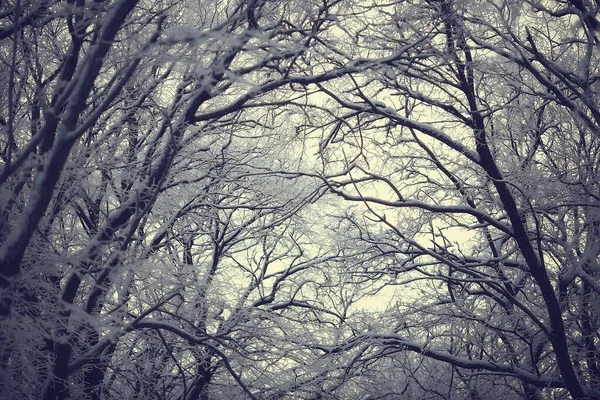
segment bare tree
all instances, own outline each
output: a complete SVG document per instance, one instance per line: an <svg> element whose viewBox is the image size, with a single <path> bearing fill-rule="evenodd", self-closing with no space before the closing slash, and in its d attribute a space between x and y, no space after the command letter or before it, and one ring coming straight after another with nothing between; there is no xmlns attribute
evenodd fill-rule
<svg viewBox="0 0 600 400"><path fill-rule="evenodd" d="M323 129L321 152L325 167L322 172L332 192L346 200L362 204L364 211L345 217L356 238L368 244L373 259L356 271L378 278L394 275L392 284L405 288L397 303L404 326L364 335L364 340L381 349L411 351L454 366L464 382L471 381L473 398L484 398L485 382L513 377L522 383L521 395L540 399L544 389L559 397L568 392L574 399L598 398L597 272L599 249L598 234L598 185L597 54L597 9L585 2L466 2L445 0L364 5L355 12L363 16L363 25L345 32L354 49L332 46L341 63L364 66L363 73L349 73L334 84L324 83L321 88L339 108Z"/></svg>
<svg viewBox="0 0 600 400"><path fill-rule="evenodd" d="M295 399L460 398L600 398L599 309L599 209L598 6L586 1L405 0L385 1L72 1L33 1L1 2L0 21L0 131L0 323L1 391L16 398L165 399L291 398Z"/></svg>
<svg viewBox="0 0 600 400"><path fill-rule="evenodd" d="M306 69L305 55L332 22L327 18L338 2L293 3L275 2L108 2L8 3L1 30L3 86L8 95L2 109L3 132L1 173L2 217L0 256L0 314L3 370L2 391L18 397L38 397L46 399L120 397L127 392L134 398L177 396L192 399L206 397L209 385L220 370L249 397L263 386L251 387L243 382L232 355L252 337L260 314L276 301L278 311L296 306L296 302L275 297L283 284L312 265L299 249L295 223L287 222L321 195L321 184L293 173L295 166L276 154L292 151L273 139L272 116L282 104L305 95L294 87L337 77L334 65L312 76ZM287 94L272 91L292 85ZM264 261L251 261L253 251Z"/></svg>

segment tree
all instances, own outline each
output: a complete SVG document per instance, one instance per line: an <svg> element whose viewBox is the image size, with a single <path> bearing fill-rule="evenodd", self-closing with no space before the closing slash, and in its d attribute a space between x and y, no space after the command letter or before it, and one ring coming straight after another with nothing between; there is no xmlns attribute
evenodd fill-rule
<svg viewBox="0 0 600 400"><path fill-rule="evenodd" d="M359 270L376 278L393 274L393 284L403 286L407 299L397 300L405 325L364 336L376 348L407 350L453 365L460 374L474 374L475 388L481 388L486 377L511 376L522 383L522 393L530 398L541 398L540 389L562 388L566 391L552 390L556 397L568 392L573 398L599 398L597 367L598 237L598 157L596 9L584 2L467 2L443 0L376 4L363 11L365 22L359 35L349 31L345 39L362 52L336 51L349 62L364 64L364 72L351 74L341 83L321 85L337 107L336 118L323 126L323 173L332 192L346 200L363 205L364 218L344 217L355 230L354 237L368 244L373 257Z"/></svg>
<svg viewBox="0 0 600 400"><path fill-rule="evenodd" d="M299 249L300 234L291 219L322 194L321 184L292 173L294 166L276 155L290 150L267 135L282 94L271 94L277 87L330 79L335 73L305 74L303 56L328 25L327 14L337 3L205 2L201 3L127 1L67 3L35 2L8 4L0 33L8 99L3 108L2 168L0 181L3 204L0 255L0 317L2 325L2 392L19 397L61 398L148 397L181 396L192 399L206 397L209 383L221 379L217 372L224 370L248 396L266 384L261 381L251 388L241 380L235 353L240 345L249 346L255 328L282 286L312 265ZM279 298L274 312L297 305ZM284 181L294 182L295 190L281 190ZM238 284L241 293L231 292L230 283ZM216 295L227 287L227 296Z"/></svg>
<svg viewBox="0 0 600 400"><path fill-rule="evenodd" d="M2 365L0 391L16 398L167 399L289 398L293 399L460 398L600 398L599 312L599 207L598 8L590 2L485 0L305 1L30 1L2 2L0 29L0 86L5 94L0 101L0 354Z"/></svg>

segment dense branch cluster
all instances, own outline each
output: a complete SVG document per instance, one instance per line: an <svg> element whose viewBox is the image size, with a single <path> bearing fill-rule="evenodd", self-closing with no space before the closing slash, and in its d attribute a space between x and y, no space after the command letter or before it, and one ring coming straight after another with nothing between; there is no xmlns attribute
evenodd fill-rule
<svg viewBox="0 0 600 400"><path fill-rule="evenodd" d="M0 1L0 366L0 397L20 399L266 399L600 399L600 2L578 0L284 0L64 0Z"/></svg>

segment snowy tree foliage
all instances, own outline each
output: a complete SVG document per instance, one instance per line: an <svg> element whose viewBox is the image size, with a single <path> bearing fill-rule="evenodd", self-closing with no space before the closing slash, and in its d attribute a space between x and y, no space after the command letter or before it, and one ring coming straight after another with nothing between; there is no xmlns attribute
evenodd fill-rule
<svg viewBox="0 0 600 400"><path fill-rule="evenodd" d="M94 0L4 0L0 4L0 398L13 399L477 399L600 399L600 3L589 0Z"/></svg>

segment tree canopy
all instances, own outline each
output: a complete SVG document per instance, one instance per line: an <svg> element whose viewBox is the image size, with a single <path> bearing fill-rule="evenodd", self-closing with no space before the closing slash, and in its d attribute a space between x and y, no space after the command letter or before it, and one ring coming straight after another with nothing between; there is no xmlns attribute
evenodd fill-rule
<svg viewBox="0 0 600 400"><path fill-rule="evenodd" d="M62 0L0 0L0 373L0 393L8 399L159 399L204 400L247 399L600 399L600 2L588 0Z"/></svg>

